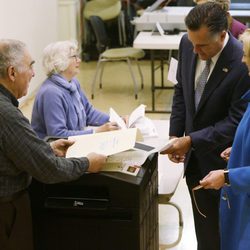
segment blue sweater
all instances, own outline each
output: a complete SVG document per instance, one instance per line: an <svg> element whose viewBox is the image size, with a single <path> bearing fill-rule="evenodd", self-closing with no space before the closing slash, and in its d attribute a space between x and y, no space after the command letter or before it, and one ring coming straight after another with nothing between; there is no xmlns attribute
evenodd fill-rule
<svg viewBox="0 0 250 250"><path fill-rule="evenodd" d="M250 103L237 129L228 165L229 171L229 178L231 186L222 188L222 197L220 207L221 233L221 243L222 245L221 250L250 250ZM250 102L250 91L248 91L243 98L247 99ZM231 208L228 208L228 200Z"/></svg>
<svg viewBox="0 0 250 250"><path fill-rule="evenodd" d="M45 80L36 96L33 108L31 124L33 128L37 134L40 138L44 138L46 136L55 136L66 137L74 135L79 135L93 133L93 129L83 130L84 128L79 126L79 124L84 124L84 127L89 126L100 126L109 121L109 117L108 115L93 108L93 107L83 92L80 88L80 85L77 79L73 78L70 84L75 84L84 108L82 117L83 121L79 122L79 117L74 106L73 101L74 96L72 94L69 90L55 83L51 77L50 77Z"/></svg>

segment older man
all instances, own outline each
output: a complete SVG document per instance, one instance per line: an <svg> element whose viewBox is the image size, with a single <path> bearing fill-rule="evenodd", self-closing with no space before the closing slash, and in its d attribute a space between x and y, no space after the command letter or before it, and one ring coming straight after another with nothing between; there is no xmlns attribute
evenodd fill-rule
<svg viewBox="0 0 250 250"><path fill-rule="evenodd" d="M199 250L220 250L219 224L219 201L220 195L219 191L201 189L194 191L200 180L212 170L225 168L226 164L219 154L232 143L237 126L246 108L246 102L240 98L249 88L250 80L246 66L241 61L243 53L241 43L228 32L227 12L215 3L204 3L193 8L187 16L185 21L187 28L188 34L182 38L179 50L179 60L177 76L178 83L175 87L175 91L170 122L170 137L179 137L171 148L162 153L168 153L171 160L175 162L185 161L185 169L186 179L192 202L196 233Z"/></svg>
<svg viewBox="0 0 250 250"><path fill-rule="evenodd" d="M68 159L64 158L67 148L73 144L73 142L62 140L54 141L51 145L38 138L31 128L28 120L26 119L18 108L18 99L27 94L29 83L34 75L33 65L34 61L29 53L25 44L19 41L13 40L0 40L0 163L0 250L32 250L33 248L31 215L29 197L26 191L31 181L31 176L45 183L53 183L73 180L79 177L86 172L98 172L104 164L106 157L92 153L85 157Z"/></svg>

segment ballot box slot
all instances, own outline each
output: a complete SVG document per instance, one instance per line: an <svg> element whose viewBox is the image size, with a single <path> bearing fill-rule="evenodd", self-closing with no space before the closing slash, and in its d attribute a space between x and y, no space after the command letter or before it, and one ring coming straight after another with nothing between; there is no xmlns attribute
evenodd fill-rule
<svg viewBox="0 0 250 250"><path fill-rule="evenodd" d="M45 200L45 205L44 203L45 208L65 209L67 208L76 209L84 209L99 210L103 210L107 209L109 201L108 199L91 199L87 198L69 197L47 197Z"/></svg>
<svg viewBox="0 0 250 250"><path fill-rule="evenodd" d="M72 206L66 206L64 202L64 204L59 206L58 201L54 201L49 204L46 201L44 208L44 212L53 219L56 215L56 217L60 217L66 219L66 218L70 219L87 220L103 221L107 221L120 222L118 221L128 222L135 221L136 219L134 215L133 217L134 209L130 210L122 208L116 207L118 208L110 207L102 208L95 206L78 207ZM80 202L85 202L83 201L77 201Z"/></svg>
<svg viewBox="0 0 250 250"><path fill-rule="evenodd" d="M85 199L91 201L100 201L101 203L106 200L110 200L109 196L110 196L108 188L104 186L88 186L83 184L81 185L47 185L45 189L45 197L55 197L58 199Z"/></svg>

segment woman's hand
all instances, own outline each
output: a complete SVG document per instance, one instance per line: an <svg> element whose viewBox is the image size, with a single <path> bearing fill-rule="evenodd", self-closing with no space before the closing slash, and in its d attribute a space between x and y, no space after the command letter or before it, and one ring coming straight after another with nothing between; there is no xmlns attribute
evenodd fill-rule
<svg viewBox="0 0 250 250"><path fill-rule="evenodd" d="M116 122L108 122L96 128L95 131L96 133L110 131L114 130L118 130L119 128L119 127Z"/></svg>

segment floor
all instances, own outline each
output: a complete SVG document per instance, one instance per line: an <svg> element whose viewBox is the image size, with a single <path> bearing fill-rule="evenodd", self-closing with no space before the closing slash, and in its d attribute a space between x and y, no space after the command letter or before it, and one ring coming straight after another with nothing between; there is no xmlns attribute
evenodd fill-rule
<svg viewBox="0 0 250 250"><path fill-rule="evenodd" d="M129 113L140 104L146 104L148 109L151 109L151 92L150 88L151 79L150 62L146 60L141 62L142 70L144 78L144 89L140 90L137 98L139 99L135 100L133 89L132 81L126 64L118 62L107 65L105 67L103 78L103 88L99 89L98 84L96 84L94 100L90 99L91 94L90 92L92 79L95 71L96 63L94 61L86 63L82 62L80 74L77 77L81 83L82 87L94 106L103 111L108 112L110 107L114 108L118 114L123 115L131 114ZM178 245L171 248L173 250L196 250L196 240L194 230L193 220L190 200L184 178L180 182L174 195L171 200L179 205L183 213L184 227L181 240ZM171 206L160 205L159 210L160 250L166 249L165 245L173 242L177 239L178 233L178 217L177 210ZM169 109L171 105L173 90L156 90L156 109L165 110ZM26 117L30 119L34 97L30 97L21 107L21 108ZM153 114L149 113L145 115L152 119L163 119L165 120L169 118L169 114ZM160 81L160 74L157 73L156 80ZM167 69L163 78L167 79ZM166 84L172 85L170 83L165 80ZM167 135L167 130L165 135Z"/></svg>

